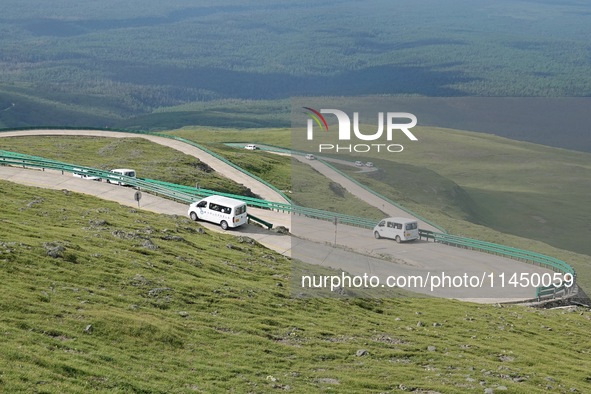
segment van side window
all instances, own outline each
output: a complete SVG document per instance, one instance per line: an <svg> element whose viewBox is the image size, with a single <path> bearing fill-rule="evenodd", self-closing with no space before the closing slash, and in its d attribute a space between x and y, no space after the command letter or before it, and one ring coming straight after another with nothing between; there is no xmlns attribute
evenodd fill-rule
<svg viewBox="0 0 591 394"><path fill-rule="evenodd" d="M243 205L236 207L235 211L235 215L239 215L245 213L246 211L246 205Z"/></svg>
<svg viewBox="0 0 591 394"><path fill-rule="evenodd" d="M402 224L398 223L395 223L395 227L396 229L401 230L402 228Z"/></svg>
<svg viewBox="0 0 591 394"><path fill-rule="evenodd" d="M394 228L394 223L390 222L387 222L387 227L390 228Z"/></svg>
<svg viewBox="0 0 591 394"><path fill-rule="evenodd" d="M411 223L407 223L405 227L406 230L413 230L417 229L417 223L413 223L415 222Z"/></svg>

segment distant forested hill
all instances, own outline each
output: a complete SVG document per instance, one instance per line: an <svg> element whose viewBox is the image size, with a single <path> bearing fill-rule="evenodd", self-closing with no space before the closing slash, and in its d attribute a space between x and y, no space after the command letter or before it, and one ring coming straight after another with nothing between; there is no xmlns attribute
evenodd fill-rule
<svg viewBox="0 0 591 394"><path fill-rule="evenodd" d="M589 96L591 92L590 42L591 4L580 1L511 1L479 2L464 0L371 0L367 1L345 0L262 1L226 0L214 2L187 0L164 2L149 0L82 2L70 0L4 0L0 20L0 127L39 125L123 126L148 128L175 127L195 123L245 127L289 124L288 116L270 116L282 100L294 96L393 94L436 96ZM265 115L258 118L248 111L237 110L238 115L217 110L230 100L253 108L253 101L263 100L257 111Z"/></svg>

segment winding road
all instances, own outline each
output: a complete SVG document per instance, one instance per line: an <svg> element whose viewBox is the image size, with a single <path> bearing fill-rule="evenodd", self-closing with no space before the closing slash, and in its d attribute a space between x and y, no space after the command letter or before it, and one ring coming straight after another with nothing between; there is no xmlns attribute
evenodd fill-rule
<svg viewBox="0 0 591 394"><path fill-rule="evenodd" d="M483 278L487 275L497 277L503 274L508 277L514 274L545 274L553 271L499 256L422 241L399 244L386 240L375 240L369 230L302 217L273 211L249 208L249 212L278 226L284 226L292 230L292 235L283 235L252 225L244 226L226 233L250 236L261 244L282 254L306 263L341 270L356 276L370 275L379 278L382 285L389 278L419 276L424 279L438 275L444 278L465 276ZM284 202L283 197L266 185L251 178L220 160L193 146L176 140L151 135L92 130L31 130L0 133L0 137L10 137L38 135L78 135L120 138L144 138L198 158L223 175L247 186L254 192L271 201ZM0 166L0 179L31 186L55 189L65 189L94 196L133 207L138 207L133 198L134 190L101 182L88 181L54 171L44 171ZM534 299L535 287L501 288L496 281L492 287L456 286L432 289L428 286L413 286L412 290L424 294L484 303L513 302ZM140 205L142 209L164 214L186 215L188 206L145 193ZM365 190L361 191L346 183L347 179L320 169L319 171L362 199L381 209L385 207L385 202ZM297 295L312 290L299 287L301 283L292 283L293 293ZM224 232L217 226L201 222L208 230ZM384 211L395 216L394 211L391 206ZM306 161L316 167L318 162Z"/></svg>

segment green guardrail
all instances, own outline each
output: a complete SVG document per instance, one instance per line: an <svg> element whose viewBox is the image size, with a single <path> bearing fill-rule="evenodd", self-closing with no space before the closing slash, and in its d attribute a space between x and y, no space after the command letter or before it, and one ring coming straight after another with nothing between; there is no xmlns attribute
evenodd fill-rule
<svg viewBox="0 0 591 394"><path fill-rule="evenodd" d="M370 188L337 168L325 160L321 159L317 157L317 160L328 167L346 178L365 190L409 214L418 219L430 225L443 233L447 233L447 231L441 227L409 209L404 207ZM309 152L294 150L269 144L262 143L256 145L262 150L284 153L288 153L303 156ZM241 147L248 142L232 142L230 143L225 144L232 147Z"/></svg>
<svg viewBox="0 0 591 394"><path fill-rule="evenodd" d="M266 227L268 228L266 229L271 229L273 226L273 224L255 216L251 214L247 214L248 219L255 222L259 223Z"/></svg>
<svg viewBox="0 0 591 394"><path fill-rule="evenodd" d="M190 203L209 195L217 194L240 199L246 202L250 206L302 215L313 218L332 221L336 219L341 223L367 228L373 228L378 222L374 220L367 219L284 203L274 202L254 198L216 192L211 190L201 189L154 180L130 177L84 166L80 166L18 153L0 150L0 165L5 165L53 169L64 172L80 173L113 182L122 182L149 192L171 199L186 203ZM517 260L541 265L557 271L573 275L573 284L576 279L576 272L570 265L561 260L538 253L478 240L427 230L419 230L420 237L440 243L499 255ZM565 286L538 287L535 295L539 298L554 297L557 293L569 291ZM271 224L256 218L252 218L266 225Z"/></svg>
<svg viewBox="0 0 591 394"><path fill-rule="evenodd" d="M215 157L230 166L270 188L277 193L288 202L291 201L289 197L275 186L235 164L225 158L202 145L193 141L180 137L157 132L150 132L138 130L103 128L83 127L85 128L75 127L62 127L51 126L47 127L33 127L11 128L0 129L0 132L22 131L39 130L84 130L95 131L116 132L120 132L132 134L151 135L176 140L195 147Z"/></svg>

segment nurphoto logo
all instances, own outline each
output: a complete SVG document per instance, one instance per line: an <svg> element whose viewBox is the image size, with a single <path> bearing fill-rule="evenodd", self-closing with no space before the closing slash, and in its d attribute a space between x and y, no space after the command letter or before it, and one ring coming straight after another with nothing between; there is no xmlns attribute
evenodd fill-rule
<svg viewBox="0 0 591 394"><path fill-rule="evenodd" d="M416 116L410 113L402 112L387 112L385 116L383 112L378 112L378 127L376 132L370 134L366 134L361 131L359 125L359 112L353 112L353 123L345 112L337 109L321 109L319 111L309 107L303 107L310 118L307 121L307 140L310 141L314 140L314 123L322 130L320 131L329 132L329 126L323 114L331 114L337 117L338 125L338 141L351 141L352 137L357 140L362 141L375 141L384 140L383 136L384 132L384 116L386 119L386 124L385 141L388 143L374 143L346 144L338 143L334 144L328 143L320 143L318 146L318 153L334 152L332 153L347 152L363 153L373 151L379 152L384 151L395 153L402 152L404 148L402 144L391 143L397 133L394 132L401 131L410 141L418 141L417 137L409 130L418 124ZM400 120L406 120L406 122L400 122Z"/></svg>

